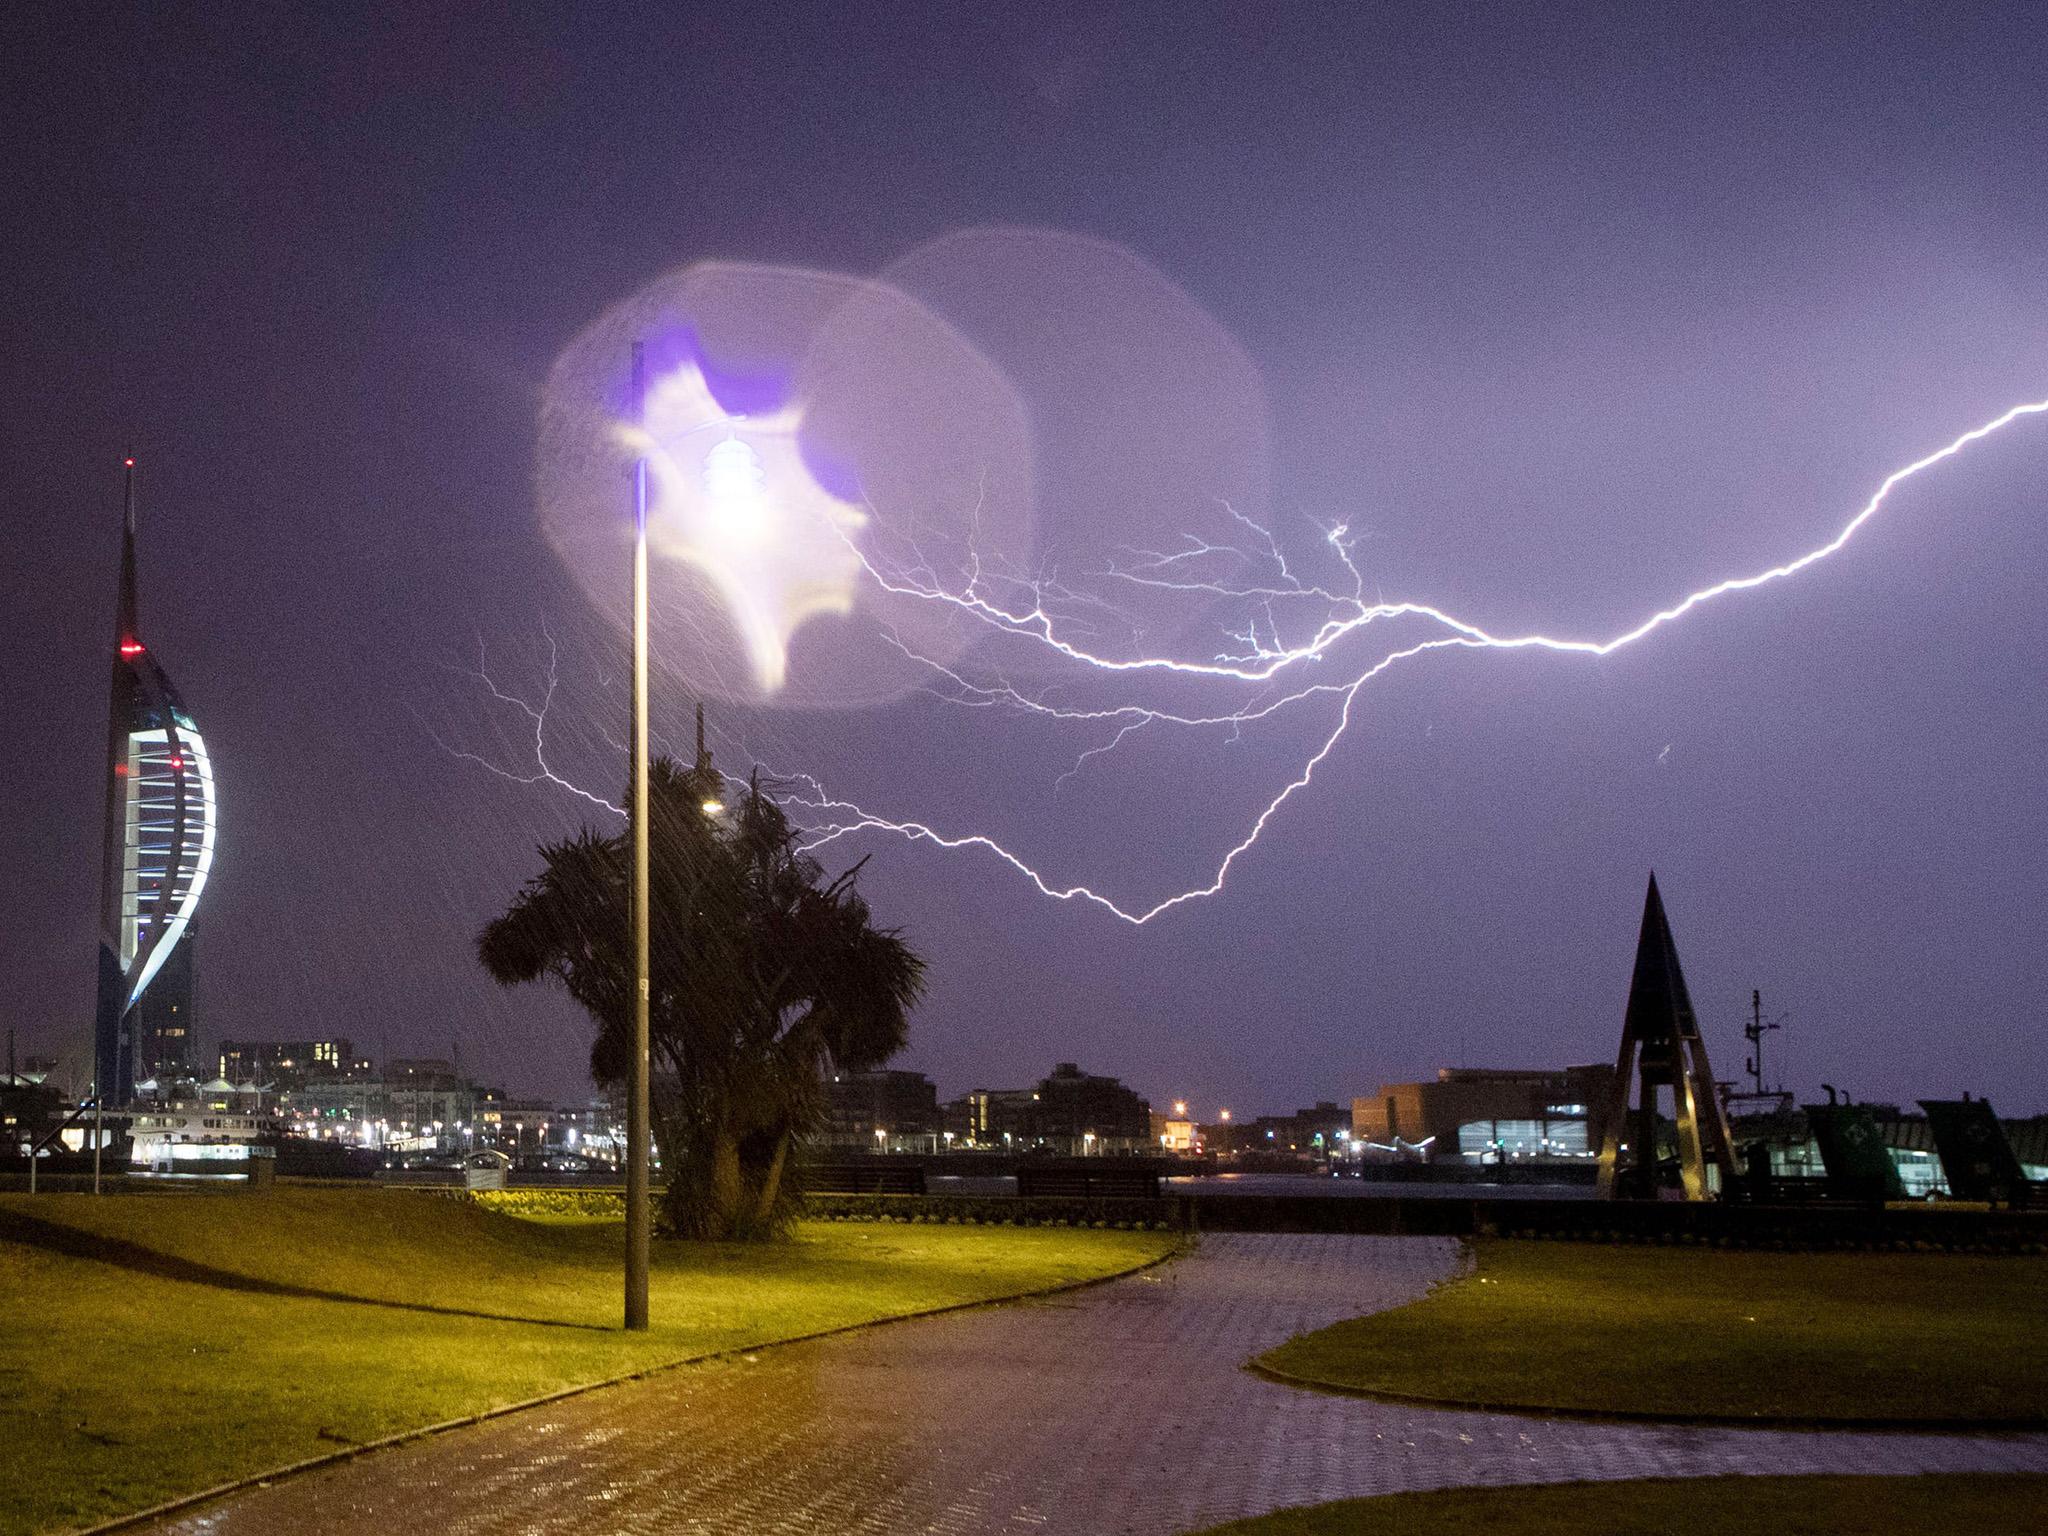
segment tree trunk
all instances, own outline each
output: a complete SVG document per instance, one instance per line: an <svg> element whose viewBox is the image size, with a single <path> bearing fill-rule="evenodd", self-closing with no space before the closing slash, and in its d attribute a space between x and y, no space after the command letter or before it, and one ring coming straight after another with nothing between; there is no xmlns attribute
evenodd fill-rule
<svg viewBox="0 0 2048 1536"><path fill-rule="evenodd" d="M737 1137L728 1129L720 1129L713 1143L709 1199L711 1219L708 1225L713 1234L721 1239L736 1236L737 1221L743 1196L743 1186Z"/></svg>
<svg viewBox="0 0 2048 1536"><path fill-rule="evenodd" d="M754 1235L763 1235L768 1231L779 1195L779 1188L792 1138L786 1129L778 1139L773 1156L763 1178L754 1211L752 1226Z"/></svg>

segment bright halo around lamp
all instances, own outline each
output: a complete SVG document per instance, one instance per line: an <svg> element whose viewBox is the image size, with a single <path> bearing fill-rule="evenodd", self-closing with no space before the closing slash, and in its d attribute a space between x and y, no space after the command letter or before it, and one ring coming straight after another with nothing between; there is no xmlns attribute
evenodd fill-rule
<svg viewBox="0 0 2048 1536"><path fill-rule="evenodd" d="M699 366L686 362L648 384L642 422L620 424L621 442L648 457L650 476L649 536L651 557L690 566L711 586L738 641L752 685L763 695L779 694L787 680L790 640L805 623L821 615L850 613L861 566L855 539L868 520L858 506L825 490L805 464L797 443L801 412L794 406L755 418L721 410Z"/></svg>
<svg viewBox="0 0 2048 1536"><path fill-rule="evenodd" d="M644 454L649 467L649 541L656 664L704 696L788 706L866 703L908 692L976 639L975 627L928 604L892 595L869 574L868 550L893 565L908 557L961 583L972 569L1022 565L1031 540L1032 453L1024 411L1007 380L946 322L897 290L868 280L781 268L709 263L669 275L601 316L566 348L551 372L541 419L537 488L542 527L567 567L606 614L623 625L627 612L631 464ZM633 344L645 348L645 394L636 418L627 386Z"/></svg>

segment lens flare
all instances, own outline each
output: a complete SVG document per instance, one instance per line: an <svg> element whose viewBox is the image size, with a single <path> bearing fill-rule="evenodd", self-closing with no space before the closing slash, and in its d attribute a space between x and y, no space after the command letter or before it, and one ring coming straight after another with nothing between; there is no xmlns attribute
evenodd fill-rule
<svg viewBox="0 0 2048 1536"><path fill-rule="evenodd" d="M595 319L555 360L541 410L536 483L538 519L555 552L605 621L623 629L629 612L630 467L644 453L649 463L655 666L700 697L751 705L833 708L886 701L923 686L921 671L886 636L909 642L921 656L956 657L977 640L979 626L865 583L862 553L891 564L914 543L922 566L943 582L967 582L977 558L1008 569L1027 564L1034 510L1033 434L1013 385L954 325L892 285L848 276L749 264L705 263L662 277ZM637 414L627 398L631 347L644 346L648 387Z"/></svg>
<svg viewBox="0 0 2048 1536"><path fill-rule="evenodd" d="M650 471L649 543L651 555L693 568L714 591L743 649L753 683L762 695L777 693L787 680L790 639L804 624L821 615L850 613L861 565L853 541L868 520L858 507L834 495L818 482L799 447L801 410L793 406L760 418L724 414L697 364L685 363L650 383L641 424L621 423L620 440L629 451L647 455Z"/></svg>

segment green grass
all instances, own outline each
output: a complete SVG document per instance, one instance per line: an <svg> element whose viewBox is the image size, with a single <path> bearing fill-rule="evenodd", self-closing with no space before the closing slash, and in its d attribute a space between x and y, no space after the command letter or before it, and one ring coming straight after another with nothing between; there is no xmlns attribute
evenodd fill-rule
<svg viewBox="0 0 2048 1536"><path fill-rule="evenodd" d="M1216 1527L1202 1536L1470 1536L1477 1531L1496 1536L1808 1536L1894 1536L1913 1531L2014 1531L2031 1529L2048 1491L2048 1476L1988 1474L1897 1477L1804 1476L1623 1481L1400 1494L1312 1506Z"/></svg>
<svg viewBox="0 0 2048 1536"><path fill-rule="evenodd" d="M807 1223L791 1242L757 1245L656 1243L648 1334L620 1332L622 1222L528 1221L426 1193L286 1187L271 1192L0 1196L0 1533L76 1525L366 1440L679 1359L962 1302L996 1298L1116 1273L1169 1251L1166 1233Z"/></svg>
<svg viewBox="0 0 2048 1536"><path fill-rule="evenodd" d="M1476 1270L1413 1304L1302 1335L1260 1357L1257 1364L1314 1383L1364 1392L1523 1409L1745 1419L1893 1421L2048 1421L2048 1261L2037 1257L1754 1252L1488 1240L1476 1244Z"/></svg>

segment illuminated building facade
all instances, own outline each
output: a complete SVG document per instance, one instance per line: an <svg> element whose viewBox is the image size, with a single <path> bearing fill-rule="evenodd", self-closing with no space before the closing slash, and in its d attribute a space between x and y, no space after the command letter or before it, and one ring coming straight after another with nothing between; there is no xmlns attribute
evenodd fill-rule
<svg viewBox="0 0 2048 1536"><path fill-rule="evenodd" d="M1376 1094L1353 1100L1351 1133L1354 1152L1366 1160L1425 1160L1484 1164L1530 1161L1588 1161L1597 1153L1605 1123L1601 1115L1614 1077L1612 1068L1599 1064L1551 1070L1441 1069L1435 1081L1382 1085Z"/></svg>
<svg viewBox="0 0 2048 1536"><path fill-rule="evenodd" d="M193 1075L195 1059L191 925L212 863L217 832L215 787L207 746L164 670L140 638L137 610L134 464L127 463L120 586L110 696L94 1076L103 1102L117 1107L133 1100L138 1082L170 1083Z"/></svg>
<svg viewBox="0 0 2048 1536"><path fill-rule="evenodd" d="M218 1055L218 1075L237 1084L250 1083L282 1091L301 1089L313 1078L340 1079L367 1077L373 1069L371 1061L356 1055L351 1041L345 1038L289 1040L222 1040Z"/></svg>
<svg viewBox="0 0 2048 1536"><path fill-rule="evenodd" d="M839 1071L828 1074L824 1086L827 1116L817 1140L823 1145L874 1151L941 1140L944 1130L935 1086L924 1073L901 1070L879 1070L862 1072Z"/></svg>
<svg viewBox="0 0 2048 1536"><path fill-rule="evenodd" d="M947 1125L966 1145L1024 1152L1035 1150L1070 1156L1149 1152L1157 1149L1149 1102L1115 1078L1084 1073L1073 1063L1058 1063L1052 1073L1028 1090L977 1090L947 1105Z"/></svg>

